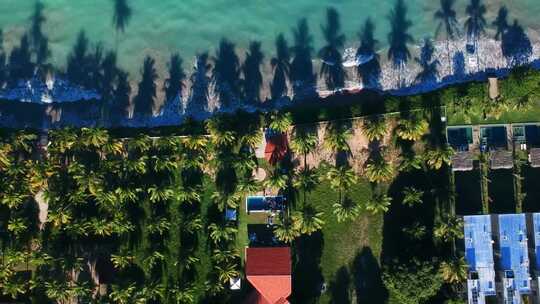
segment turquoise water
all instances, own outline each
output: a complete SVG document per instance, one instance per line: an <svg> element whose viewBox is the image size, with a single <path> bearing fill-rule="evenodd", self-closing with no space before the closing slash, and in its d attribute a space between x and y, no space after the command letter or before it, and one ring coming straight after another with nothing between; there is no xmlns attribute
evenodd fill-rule
<svg viewBox="0 0 540 304"><path fill-rule="evenodd" d="M212 53L220 38L226 37L236 43L239 48L244 48L252 40L261 40L267 60L274 52L273 42L277 34L284 33L290 42L292 28L300 18L307 18L313 35L315 50L322 46L321 24L325 23L325 9L330 6L335 7L340 14L343 31L347 38L347 45L357 41L357 34L361 25L370 16L376 24L376 35L381 42L380 47L384 47L389 26L387 17L395 1L387 0L130 0L133 14L125 32L119 36L119 60L121 65L132 73L137 72L144 56L148 54L155 56L160 67L166 60L170 53L178 51L189 63L197 52L208 51ZM115 48L116 34L112 24L113 0L44 0L46 19L45 32L49 37L53 63L62 66L80 30L84 30L92 41L102 41L107 47ZM0 26L4 31L4 43L8 48L16 43L25 29L34 4L34 0L0 0ZM540 0L515 0L509 1L493 0L484 2L488 8L487 20L490 24L502 2L508 7L511 19L518 18L523 26L532 30L534 36L540 29ZM406 0L409 10L409 18L414 22L411 32L416 39L433 35L436 25L432 15L440 2L435 0ZM466 0L457 0L455 8L462 24L464 19Z"/></svg>

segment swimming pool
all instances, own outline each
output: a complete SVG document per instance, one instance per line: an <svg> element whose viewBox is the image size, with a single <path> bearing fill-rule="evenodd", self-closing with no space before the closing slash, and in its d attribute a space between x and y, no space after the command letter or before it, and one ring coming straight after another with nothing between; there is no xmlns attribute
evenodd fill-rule
<svg viewBox="0 0 540 304"><path fill-rule="evenodd" d="M248 213L255 212L255 213L260 212L280 211L284 209L285 205L285 198L282 196L248 196L246 199L246 209Z"/></svg>

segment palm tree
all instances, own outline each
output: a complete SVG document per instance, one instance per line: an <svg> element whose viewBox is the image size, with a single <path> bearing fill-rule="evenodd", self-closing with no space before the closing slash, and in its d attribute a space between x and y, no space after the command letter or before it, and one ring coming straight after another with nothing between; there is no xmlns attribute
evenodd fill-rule
<svg viewBox="0 0 540 304"><path fill-rule="evenodd" d="M285 216L281 222L282 223L276 224L274 229L274 233L277 239L283 242L287 243L291 243L294 239L300 235L300 233L297 229L297 225L295 224L291 218L286 217Z"/></svg>
<svg viewBox="0 0 540 304"><path fill-rule="evenodd" d="M399 165L398 167L398 171L403 171L407 172L421 169L424 162L424 157L423 159L422 155L418 155L413 153L408 153L402 156L402 160Z"/></svg>
<svg viewBox="0 0 540 304"><path fill-rule="evenodd" d="M120 304L127 304L131 303L136 291L136 288L134 284L132 284L126 287L122 287L118 285L112 285L112 291L110 295L110 298L114 301Z"/></svg>
<svg viewBox="0 0 540 304"><path fill-rule="evenodd" d="M313 190L317 185L318 179L318 175L316 171L312 169L307 168L303 168L303 169L296 173L293 178L293 186L296 188L303 190L305 192Z"/></svg>
<svg viewBox="0 0 540 304"><path fill-rule="evenodd" d="M214 268L217 271L219 280L223 283L228 283L231 279L238 278L240 274L235 263L227 263L223 265L215 265Z"/></svg>
<svg viewBox="0 0 540 304"><path fill-rule="evenodd" d="M371 199L368 201L366 203L365 209L370 212L374 215L379 215L377 214L385 213L388 211L392 201L392 198L388 196L385 194L381 195L376 195Z"/></svg>
<svg viewBox="0 0 540 304"><path fill-rule="evenodd" d="M417 222L415 222L410 226L403 229L403 232L413 240L423 240L427 233L427 229L425 226L421 225Z"/></svg>
<svg viewBox="0 0 540 304"><path fill-rule="evenodd" d="M486 20L484 16L486 12L486 7L482 4L482 0L471 0L470 4L466 8L466 13L468 16L467 20L465 21L465 25L468 39L472 40L474 44L475 52L478 60L479 55L478 52L478 42L480 38L481 34L485 33Z"/></svg>
<svg viewBox="0 0 540 304"><path fill-rule="evenodd" d="M301 233L304 234L310 235L315 232L322 229L324 222L321 218L324 216L324 212L318 212L315 207L311 206L305 206L302 210L294 212L292 216L293 222L296 227L295 229Z"/></svg>
<svg viewBox="0 0 540 304"><path fill-rule="evenodd" d="M459 258L453 259L449 261L443 261L440 266L440 273L444 281L450 284L458 284L463 282L467 279L468 267L463 257Z"/></svg>
<svg viewBox="0 0 540 304"><path fill-rule="evenodd" d="M294 152L298 154L302 154L304 157L304 168L307 168L307 155L313 151L317 147L318 141L316 134L309 133L305 131L301 131L297 129L295 131L295 135L292 139L291 143L291 147Z"/></svg>
<svg viewBox="0 0 540 304"><path fill-rule="evenodd" d="M444 27L446 38L446 49L447 53L448 65L451 69L451 73L453 74L452 67L453 67L452 60L450 53L449 43L455 39L458 34L459 36L459 31L456 11L454 9L455 0L440 0L440 8L435 12L434 16L435 20L439 21L435 34L436 38L440 33L442 28Z"/></svg>
<svg viewBox="0 0 540 304"><path fill-rule="evenodd" d="M266 188L277 189L279 190L284 189L287 187L288 180L288 176L285 174L281 174L279 169L276 169L265 179L263 183Z"/></svg>
<svg viewBox="0 0 540 304"><path fill-rule="evenodd" d="M337 221L340 223L350 219L354 219L361 213L362 206L351 200L351 199L346 198L332 205L333 209L333 214L337 216Z"/></svg>
<svg viewBox="0 0 540 304"><path fill-rule="evenodd" d="M177 288L179 287L174 287L169 289L169 293L172 299L173 303L179 304L194 303L195 303L195 291L193 287L194 286L183 286L183 289Z"/></svg>
<svg viewBox="0 0 540 304"><path fill-rule="evenodd" d="M454 150L449 146L442 147L438 147L434 149L427 151L425 155L426 160L428 165L431 169L438 170L445 164L450 166L452 159L453 154L454 156Z"/></svg>
<svg viewBox="0 0 540 304"><path fill-rule="evenodd" d="M396 133L398 137L404 140L417 141L421 139L423 135L428 131L429 125L427 121L423 119L419 119L419 118L415 116L408 119L401 119L399 124L396 129Z"/></svg>
<svg viewBox="0 0 540 304"><path fill-rule="evenodd" d="M286 112L274 111L270 116L270 120L269 127L274 130L281 132L286 132L292 124L293 120L292 116L290 112Z"/></svg>
<svg viewBox="0 0 540 304"><path fill-rule="evenodd" d="M358 179L357 175L352 169L342 166L340 167L335 167L328 170L325 177L330 183L331 188L336 191L338 191L338 201L342 204L344 199L343 192L349 188L353 185L357 183Z"/></svg>
<svg viewBox="0 0 540 304"><path fill-rule="evenodd" d="M215 245L224 242L231 240L238 231L236 228L229 226L224 226L222 225L220 226L215 223L211 223L208 227L210 239L212 240Z"/></svg>
<svg viewBox="0 0 540 304"><path fill-rule="evenodd" d="M378 116L378 117L364 121L362 128L363 133L367 137L369 141L379 141L383 139L386 134L387 130L386 120L385 122L384 116Z"/></svg>
<svg viewBox="0 0 540 304"><path fill-rule="evenodd" d="M390 181L394 175L394 169L391 163L385 161L384 157L379 156L371 159L367 164L365 170L365 174L369 181L375 183L382 183Z"/></svg>
<svg viewBox="0 0 540 304"><path fill-rule="evenodd" d="M352 135L352 133L350 129L342 126L338 126L330 124L326 129L325 135L324 142L325 147L330 150L337 153L342 152L350 152L350 147L347 141L349 140Z"/></svg>
<svg viewBox="0 0 540 304"><path fill-rule="evenodd" d="M135 257L129 254L123 253L116 255L112 254L110 259L113 264L115 268L120 270L125 269L133 263Z"/></svg>
<svg viewBox="0 0 540 304"><path fill-rule="evenodd" d="M454 216L448 216L439 222L434 229L433 233L436 238L445 242L450 242L456 239L463 238L463 221L461 218Z"/></svg>
<svg viewBox="0 0 540 304"><path fill-rule="evenodd" d="M404 197L402 203L407 206L411 207L422 204L423 200L422 199L424 192L413 187L405 187L402 192L402 193Z"/></svg>

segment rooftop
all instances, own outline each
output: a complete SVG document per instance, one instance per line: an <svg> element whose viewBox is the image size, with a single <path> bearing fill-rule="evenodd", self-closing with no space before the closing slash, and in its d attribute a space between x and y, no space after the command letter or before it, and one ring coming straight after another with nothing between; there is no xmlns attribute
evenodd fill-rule
<svg viewBox="0 0 540 304"><path fill-rule="evenodd" d="M503 215L499 215L499 226L501 265L503 271L513 271L513 287L521 294L527 294L531 292L529 278L529 262L528 253L527 234L525 214L505 214Z"/></svg>
<svg viewBox="0 0 540 304"><path fill-rule="evenodd" d="M256 290L246 299L245 304L289 304L287 299L290 295L292 290L291 267L291 253L289 247L267 247L263 248L246 248L246 275L248 280Z"/></svg>
<svg viewBox="0 0 540 304"><path fill-rule="evenodd" d="M453 157L452 158L452 167L453 171L470 171L474 169L473 162L474 158L472 153L469 151L460 151L456 153L455 153Z"/></svg>
<svg viewBox="0 0 540 304"><path fill-rule="evenodd" d="M491 295L495 295L495 276L493 254L492 240L491 219L489 215L477 215L473 216L464 216L464 223L465 251L465 257L470 271L474 271L478 274L479 288L479 292L482 296Z"/></svg>
<svg viewBox="0 0 540 304"><path fill-rule="evenodd" d="M505 150L495 150L490 152L490 168L495 170L498 169L512 169L513 167L513 156L511 151Z"/></svg>

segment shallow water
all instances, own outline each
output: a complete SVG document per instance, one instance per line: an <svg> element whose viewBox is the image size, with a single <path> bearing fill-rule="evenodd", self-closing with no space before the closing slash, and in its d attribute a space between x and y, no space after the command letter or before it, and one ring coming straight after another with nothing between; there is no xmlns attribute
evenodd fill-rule
<svg viewBox="0 0 540 304"><path fill-rule="evenodd" d="M191 62L194 55L199 52L208 51L212 53L220 38L225 37L236 43L242 49L252 40L261 40L267 60L274 52L273 43L277 34L284 33L290 42L292 28L300 18L307 18L314 40L314 49L320 48L324 44L320 26L325 23L325 10L330 6L335 7L340 14L342 29L346 36L348 45L355 44L360 26L369 17L376 23L376 35L380 42L379 48L385 47L389 25L388 15L395 2L388 0L135 0L129 1L133 14L125 32L117 37L112 21L113 11L113 0L43 0L47 21L44 29L49 38L52 51L52 63L63 67L67 55L72 47L79 31L84 30L92 41L100 41L110 48L115 48L117 39L120 64L133 74L138 71L143 58L147 53L155 56L160 67L171 52L180 52L186 61ZM25 29L34 4L34 0L0 0L0 26L4 31L4 43L8 49L17 43ZM540 0L491 0L485 2L488 9L487 20L489 25L503 2L509 8L509 19L517 18L522 25L530 30L528 34L536 36L540 29ZM434 35L436 24L433 15L440 2L435 0L406 0L410 18L413 23L411 33L417 40ZM457 0L455 7L461 24L465 18L466 0Z"/></svg>

